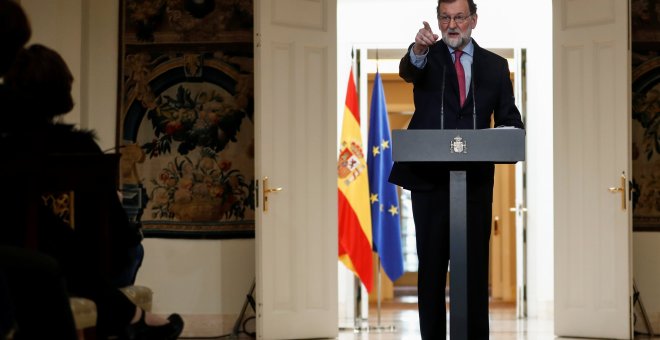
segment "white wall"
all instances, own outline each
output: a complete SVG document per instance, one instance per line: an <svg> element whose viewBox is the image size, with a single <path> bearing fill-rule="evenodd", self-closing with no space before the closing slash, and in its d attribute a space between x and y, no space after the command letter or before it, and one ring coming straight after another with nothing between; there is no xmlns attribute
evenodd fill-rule
<svg viewBox="0 0 660 340"><path fill-rule="evenodd" d="M530 317L551 316L554 298L553 269L552 165L552 51L551 0L510 0L492 1L482 0L477 2L479 18L473 36L480 46L487 48L527 48L527 160L528 172L527 181L528 235L528 297ZM338 0L338 93L345 93L352 47L379 48L405 48L412 42L423 21L428 21L433 29L438 33L435 11L437 0ZM343 111L344 99L339 97L337 106ZM365 122L367 113L363 106L360 112ZM342 126L339 118L338 126Z"/></svg>
<svg viewBox="0 0 660 340"><path fill-rule="evenodd" d="M82 58L80 84L82 84L81 95L81 126L96 129L100 144L103 150L115 147L117 115L117 100L115 95L117 91L118 55L119 48L117 43L118 31L118 21L119 1L84 1L82 26L84 47L81 53Z"/></svg>
<svg viewBox="0 0 660 340"><path fill-rule="evenodd" d="M50 0L21 0L22 4L29 16L33 30L33 37L30 43L41 43L58 51L67 62L75 78L73 90L74 98L77 104L73 112L65 115L65 121L95 130L99 137L99 143L104 150L115 146L116 126L118 47L118 1ZM143 242L145 249L145 259L136 283L146 285L155 291L153 309L156 313L212 314L238 314L255 274L255 251L253 239L233 240L176 240L148 239Z"/></svg>
<svg viewBox="0 0 660 340"><path fill-rule="evenodd" d="M655 334L660 333L660 288L660 256L658 256L658 246L660 243L660 233L656 232L637 232L633 234L633 275L642 301ZM637 321L634 329L641 332L648 332L643 321L641 311L638 304L636 307Z"/></svg>
<svg viewBox="0 0 660 340"><path fill-rule="evenodd" d="M71 123L78 123L82 121L80 104L81 92L81 71L82 29L82 0L61 0L55 1L21 0L21 4L24 8L32 25L32 38L29 44L36 43L45 45L59 52L70 67L74 78L72 93L76 105L71 113L65 115L64 120Z"/></svg>
<svg viewBox="0 0 660 340"><path fill-rule="evenodd" d="M255 255L254 240L250 239L224 240L225 241L209 240L146 239L143 243L145 247L145 258L136 283L151 287L154 291L154 311L166 313L175 312L185 314L238 314L240 311L254 277L255 269Z"/></svg>

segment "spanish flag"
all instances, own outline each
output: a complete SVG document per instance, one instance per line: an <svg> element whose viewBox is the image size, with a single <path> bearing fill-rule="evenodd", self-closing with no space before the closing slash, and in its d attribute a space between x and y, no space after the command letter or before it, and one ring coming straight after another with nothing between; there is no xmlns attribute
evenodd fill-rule
<svg viewBox="0 0 660 340"><path fill-rule="evenodd" d="M367 165L363 148L360 126L360 119L357 94L352 68L351 68L347 90L338 161L338 201L339 259L358 276L368 291L371 291L373 283L371 217L369 195L369 187Z"/></svg>

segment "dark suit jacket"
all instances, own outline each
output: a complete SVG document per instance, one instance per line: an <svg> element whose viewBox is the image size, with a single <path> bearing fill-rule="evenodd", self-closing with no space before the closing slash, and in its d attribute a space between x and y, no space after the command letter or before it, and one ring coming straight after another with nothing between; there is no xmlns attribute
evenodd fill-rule
<svg viewBox="0 0 660 340"><path fill-rule="evenodd" d="M441 129L442 90L443 84L443 69L445 73L444 106L444 129L473 129L473 107L476 99L476 129L489 129L492 115L496 126L504 125L524 128L520 114L514 103L513 92L507 60L478 46L473 39L474 51L472 69L472 81L464 106L460 107L457 75L448 47L442 40L429 48L426 66L422 69L418 69L411 63L409 55L411 46L400 62L400 75L405 81L414 83L414 97L415 111L408 129ZM410 190L449 190L449 170L467 170L468 200L492 200L492 193L494 170L494 164L463 164L395 162L388 181ZM449 147L444 145L437 147Z"/></svg>

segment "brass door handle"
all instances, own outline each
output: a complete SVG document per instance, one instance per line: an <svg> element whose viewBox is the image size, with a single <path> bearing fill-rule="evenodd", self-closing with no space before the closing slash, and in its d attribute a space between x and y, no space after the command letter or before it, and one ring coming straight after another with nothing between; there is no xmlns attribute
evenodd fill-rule
<svg viewBox="0 0 660 340"><path fill-rule="evenodd" d="M263 211L266 212L268 211L268 194L278 192L283 190L283 188L281 187L273 188L269 188L268 185L268 177L264 177L263 182Z"/></svg>
<svg viewBox="0 0 660 340"><path fill-rule="evenodd" d="M619 187L610 187L609 186L608 191L615 194L620 192L621 198L621 206L622 210L626 210L626 179L625 172L623 172L620 178L621 182L621 186Z"/></svg>
<svg viewBox="0 0 660 340"><path fill-rule="evenodd" d="M511 212L517 213L518 215L522 215L522 214L527 212L527 208L525 207L521 204L519 204L518 207L510 207L509 210Z"/></svg>

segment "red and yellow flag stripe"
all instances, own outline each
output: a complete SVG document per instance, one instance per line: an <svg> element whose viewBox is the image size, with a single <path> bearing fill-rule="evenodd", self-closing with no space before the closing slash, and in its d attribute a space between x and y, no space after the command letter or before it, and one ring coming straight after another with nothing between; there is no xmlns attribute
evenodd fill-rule
<svg viewBox="0 0 660 340"><path fill-rule="evenodd" d="M371 291L373 284L371 219L369 196L369 185L366 159L363 149L361 134L359 108L356 88L353 75L353 70L351 69L348 85L343 120L338 163L339 259L358 276L368 291Z"/></svg>

